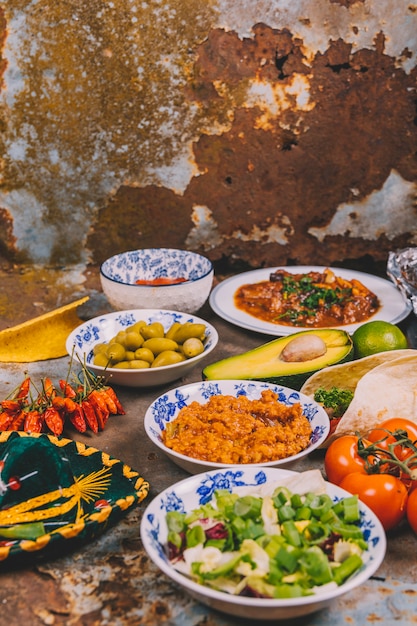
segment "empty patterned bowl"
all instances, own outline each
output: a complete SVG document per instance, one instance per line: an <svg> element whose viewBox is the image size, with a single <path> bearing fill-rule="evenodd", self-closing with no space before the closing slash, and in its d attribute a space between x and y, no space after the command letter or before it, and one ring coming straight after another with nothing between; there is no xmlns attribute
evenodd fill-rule
<svg viewBox="0 0 417 626"><path fill-rule="evenodd" d="M188 313L197 312L207 300L213 283L214 271L211 261L198 253L185 250L166 248L151 248L124 252L111 257L102 263L100 270L100 278L103 291L112 307L117 310L145 308L157 308L179 310Z"/></svg>
<svg viewBox="0 0 417 626"><path fill-rule="evenodd" d="M225 463L210 459L209 447L215 450L214 455L222 456L226 448L230 454L234 454L243 446L256 448L257 446L270 448L270 444L261 439L263 435L268 436L267 432L260 433L260 437L249 435L242 444L245 433L245 425L237 426L233 423L221 440L225 407L217 421L206 417L200 412L198 416L199 421L210 425L209 432L199 432L197 440L190 445L193 452L186 454L167 446L163 440L163 434L166 429L172 429L171 425L178 416L181 410L188 407L193 403L204 405L212 398L220 396L231 396L235 399L259 400L263 391L273 391L277 397L277 403L289 408L297 403L301 405L302 413L308 420L311 432L306 437L307 441L305 447L299 451L293 451L287 455L281 442L287 443L288 433L278 433L276 449L280 451L279 457L272 460L253 463L240 461L243 467L289 467L306 457L310 452L322 445L329 433L330 423L328 414L318 403L296 390L265 382L234 380L196 382L169 390L155 399L145 413L144 424L145 430L150 440L166 454L175 463L192 474L218 468L226 468L239 462ZM258 407L252 409L260 419L264 418L268 420L268 407L263 417ZM188 432L180 426L181 439L184 443ZM294 439L298 438L294 424L290 423L287 430L294 430ZM196 431L190 424L187 429L194 437ZM213 433L219 433L219 442L213 441ZM201 449L204 455L199 457ZM234 446L231 450L231 441Z"/></svg>

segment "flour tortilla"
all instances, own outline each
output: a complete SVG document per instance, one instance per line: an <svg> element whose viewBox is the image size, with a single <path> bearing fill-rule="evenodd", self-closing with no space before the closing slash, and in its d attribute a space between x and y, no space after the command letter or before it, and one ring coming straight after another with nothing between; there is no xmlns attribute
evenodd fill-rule
<svg viewBox="0 0 417 626"><path fill-rule="evenodd" d="M345 413L338 422L334 432L325 440L324 447L328 447L334 439L346 434L364 433L384 420L393 417L404 417L417 423L417 351L412 349L387 351L342 364L324 368L307 379L300 391L310 397L314 398L315 391L320 388L328 390L334 387L350 390L354 393L352 401Z"/></svg>
<svg viewBox="0 0 417 626"><path fill-rule="evenodd" d="M302 386L300 392L312 397L318 388L329 390L334 387L355 391L358 381L368 372L382 364L390 362L404 356L412 356L417 354L417 351L412 349L404 349L402 350L392 350L379 353L348 362L337 365L325 367L309 377Z"/></svg>
<svg viewBox="0 0 417 626"><path fill-rule="evenodd" d="M394 417L399 417L411 420L417 424L417 351L412 355L403 356L380 365L371 370L358 381L354 394L353 400L339 422L334 433L335 438L343 435L359 433L364 435L367 430L379 425L382 421Z"/></svg>

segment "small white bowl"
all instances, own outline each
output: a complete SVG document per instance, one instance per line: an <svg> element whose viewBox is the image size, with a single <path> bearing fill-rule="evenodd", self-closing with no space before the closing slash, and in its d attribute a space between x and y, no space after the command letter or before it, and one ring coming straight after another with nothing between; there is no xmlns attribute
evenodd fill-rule
<svg viewBox="0 0 417 626"><path fill-rule="evenodd" d="M374 513L363 503L359 501L361 517L360 525L364 533L369 549L362 554L364 565L357 573L336 588L324 586L322 590L314 595L296 598L280 599L259 598L233 595L198 584L173 568L167 557L165 550L167 539L166 513L174 510L187 513L210 501L216 488L239 492L242 487L254 487L271 483L278 487L280 480L298 473L287 470L269 468L233 467L225 471L216 470L190 477L173 485L157 495L146 508L141 523L141 538L145 549L152 561L175 583L196 600L215 609L238 617L259 620L282 620L306 615L327 607L336 599L365 583L378 569L384 558L386 550L386 535L380 522ZM327 493L334 501L352 495L330 483L325 483Z"/></svg>
<svg viewBox="0 0 417 626"><path fill-rule="evenodd" d="M113 384L134 387L147 387L165 384L186 376L190 371L216 347L218 340L218 333L213 326L201 318L183 312L153 309L137 309L114 312L93 318L80 325L70 333L66 341L66 348L69 355L73 354L93 372L98 376L103 376ZM184 323L188 322L201 323L206 326L206 337L204 343L204 352L199 355L176 364L146 369L130 369L104 368L93 363L93 349L95 345L107 342L111 339L120 331L143 319L148 324L155 322L161 322L166 332L174 322Z"/></svg>
<svg viewBox="0 0 417 626"><path fill-rule="evenodd" d="M167 424L175 420L180 410L195 401L204 405L212 395L231 395L235 397L245 395L250 399L259 399L263 390L270 389L277 394L280 402L289 405L300 402L304 413L310 422L312 429L312 433L309 445L299 453L283 459L257 464L242 464L242 467L289 467L308 455L313 450L322 445L328 435L330 428L330 421L327 413L319 404L309 397L295 390L285 387L264 382L237 380L221 380L217 381L205 381L193 383L169 390L154 400L145 413L144 422L145 431L152 442L158 447L175 463L192 474L217 468L228 468L230 464L211 462L189 457L168 448L162 441L162 433L165 429Z"/></svg>
<svg viewBox="0 0 417 626"><path fill-rule="evenodd" d="M174 310L180 310L187 313L197 312L207 300L213 283L214 271L211 261L207 258L197 253L185 250L165 248L151 248L124 252L111 257L102 263L100 270L100 278L103 291L112 307L117 310L144 308L154 308ZM187 279L183 282L159 285L149 285L137 284L138 279L150 281L161 278L178 279Z"/></svg>

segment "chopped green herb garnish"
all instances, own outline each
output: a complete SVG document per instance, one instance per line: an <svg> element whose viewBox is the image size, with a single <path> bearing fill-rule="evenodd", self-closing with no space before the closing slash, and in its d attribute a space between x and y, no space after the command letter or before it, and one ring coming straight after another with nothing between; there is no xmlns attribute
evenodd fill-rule
<svg viewBox="0 0 417 626"><path fill-rule="evenodd" d="M314 394L314 400L322 404L327 409L332 409L332 416L336 418L341 417L345 412L349 406L353 398L354 392L351 390L333 387L328 390L321 388L317 389Z"/></svg>
<svg viewBox="0 0 417 626"><path fill-rule="evenodd" d="M281 316L278 319L290 321L293 324L301 323L306 318L315 316L319 307L329 309L333 306L339 304L345 304L353 291L349 288L342 288L338 287L334 288L326 287L314 283L311 277L307 276L297 279L291 276L284 276L282 279L282 296L284 300L288 299L295 294L297 295L297 308L289 309Z"/></svg>

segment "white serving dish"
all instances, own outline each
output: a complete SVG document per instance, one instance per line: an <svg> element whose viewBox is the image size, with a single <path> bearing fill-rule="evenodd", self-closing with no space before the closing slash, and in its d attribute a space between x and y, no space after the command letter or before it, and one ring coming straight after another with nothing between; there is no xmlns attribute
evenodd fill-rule
<svg viewBox="0 0 417 626"><path fill-rule="evenodd" d="M93 372L98 376L104 376L112 384L134 387L146 387L162 385L184 377L204 359L216 347L218 340L218 334L215 328L203 319L187 313L169 310L149 309L135 309L115 312L98 316L85 322L72 331L66 340L66 347L69 355L73 354ZM204 352L199 355L176 364L146 369L130 369L104 368L93 363L93 349L95 345L109 341L120 331L143 319L148 324L154 322L161 322L166 332L174 322L183 323L187 322L202 323L206 325L206 338L204 342Z"/></svg>
<svg viewBox="0 0 417 626"><path fill-rule="evenodd" d="M235 467L222 471L216 470L192 476L173 485L157 495L150 503L144 512L141 524L141 537L144 547L152 561L177 585L196 600L215 609L237 617L256 620L285 620L309 614L325 608L341 596L347 594L365 583L378 569L384 558L386 550L386 536L382 526L375 514L363 503L359 502L361 514L361 525L369 548L362 556L364 563L362 569L336 588L325 586L317 594L297 598L279 599L259 598L233 595L198 584L173 568L165 553L164 547L167 541L166 512L170 510L189 512L210 500L215 488L227 489L231 491L246 486L251 487L269 482L278 484L280 479L297 473L289 470L271 468ZM332 484L326 483L327 493L335 500L352 495Z"/></svg>
<svg viewBox="0 0 417 626"><path fill-rule="evenodd" d="M299 453L284 459L250 465L261 467L289 467L306 457L310 452L322 445L329 433L330 423L328 415L324 409L311 398L295 390L285 387L264 382L239 380L220 380L218 381L203 381L189 384L169 390L154 400L145 413L144 424L146 432L151 441L158 447L174 462L187 471L194 474L199 472L213 469L218 467L223 468L229 467L228 464L216 463L195 459L176 452L170 449L163 443L161 435L167 424L175 419L182 407L187 406L194 401L204 404L211 395L246 395L251 399L258 399L264 389L271 389L277 393L280 401L287 404L302 403L303 412L309 420L313 431L309 446Z"/></svg>

